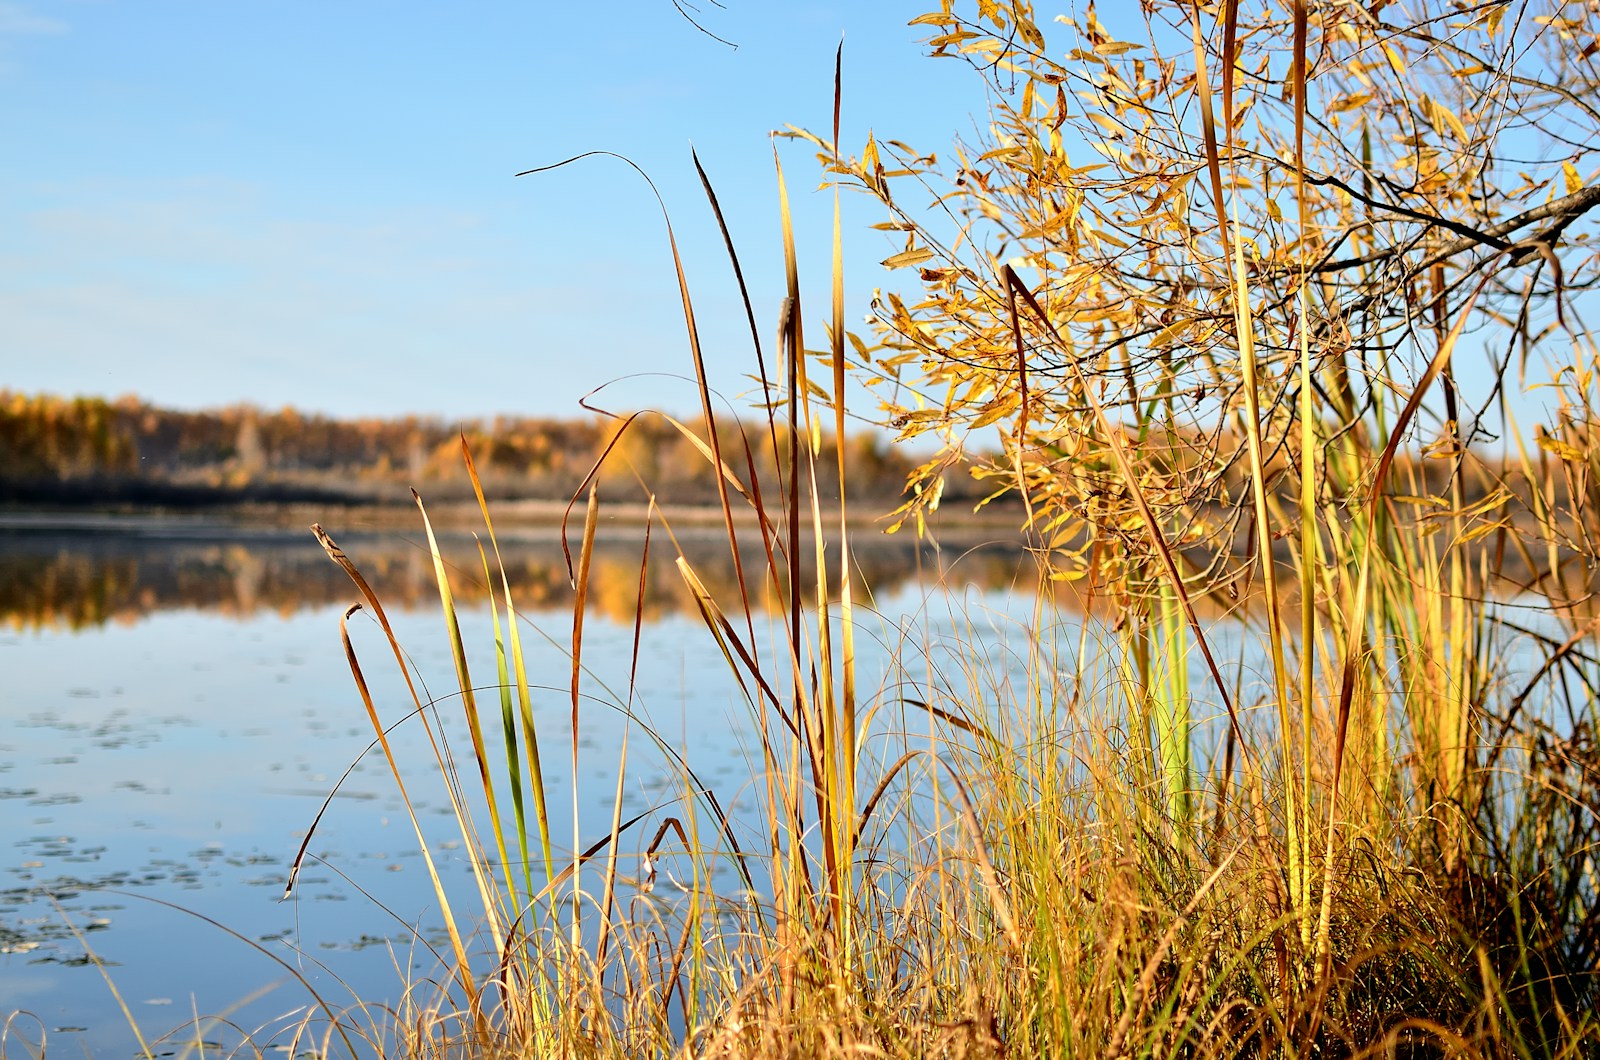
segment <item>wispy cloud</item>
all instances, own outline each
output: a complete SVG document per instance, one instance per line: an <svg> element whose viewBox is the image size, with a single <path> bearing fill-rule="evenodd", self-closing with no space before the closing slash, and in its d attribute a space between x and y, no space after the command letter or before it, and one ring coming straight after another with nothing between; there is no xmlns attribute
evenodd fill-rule
<svg viewBox="0 0 1600 1060"><path fill-rule="evenodd" d="M69 30L68 24L61 20L37 14L21 4L0 0L0 36L15 35L61 34Z"/></svg>

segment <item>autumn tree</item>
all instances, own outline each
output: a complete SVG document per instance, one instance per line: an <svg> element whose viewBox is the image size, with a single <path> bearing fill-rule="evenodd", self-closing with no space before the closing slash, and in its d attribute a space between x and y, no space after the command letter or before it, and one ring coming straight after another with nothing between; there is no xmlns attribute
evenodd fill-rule
<svg viewBox="0 0 1600 1060"><path fill-rule="evenodd" d="M1556 412L1542 430L1547 464L1582 494L1594 420L1593 343L1581 326L1582 292L1594 283L1593 210L1600 202L1594 154L1600 135L1596 88L1597 6L1552 0L1204 3L1158 0L1085 8L1044 27L1028 2L946 3L922 18L932 55L965 61L988 83L989 126L943 158L895 141L869 141L857 158L827 157L834 170L881 200L905 246L884 264L920 271L920 293L884 292L875 304L879 335L861 346L880 381L903 437L941 436L944 455L923 469L919 504L938 499L937 482L953 463L991 451L996 428L1006 445L983 469L998 489L1023 490L1032 503L1032 529L1082 567L1099 545L1098 563L1147 570L1151 536L1135 493L1198 582L1212 587L1249 572L1239 551L1268 549L1301 521L1280 488L1303 475L1316 509L1356 507L1372 486L1373 455L1402 427L1402 455L1423 450L1448 462L1457 510L1475 493L1465 467L1477 447L1517 436L1506 389L1553 381ZM1583 519L1564 525L1564 544L1594 554ZM1139 459L1119 470L1118 443ZM1244 484L1263 483L1254 502Z"/></svg>

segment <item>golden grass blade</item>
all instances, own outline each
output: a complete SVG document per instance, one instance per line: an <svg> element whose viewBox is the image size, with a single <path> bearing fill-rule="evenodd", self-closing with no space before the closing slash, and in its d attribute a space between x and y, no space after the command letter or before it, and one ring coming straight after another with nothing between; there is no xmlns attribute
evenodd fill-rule
<svg viewBox="0 0 1600 1060"><path fill-rule="evenodd" d="M853 733L842 733L835 690L826 548L814 453L808 454L807 471L811 500L810 509L816 578L816 669L809 678L813 687L812 710L808 729L812 754L812 768L818 815L823 831L821 846L830 890L835 906L835 924L840 922L849 881L845 880L846 852L840 847L846 826L841 827L841 813L853 817L853 807L843 804L841 740L853 739Z"/></svg>
<svg viewBox="0 0 1600 1060"><path fill-rule="evenodd" d="M752 302L739 257L735 249L730 230L713 187L695 151L691 148L691 158L722 235L740 293L741 302L745 311L753 349L757 362L759 379L762 385L763 401L769 408L767 419L771 424L770 403L764 399L770 394L771 384L765 361L761 340ZM778 449L774 437L774 453Z"/></svg>
<svg viewBox="0 0 1600 1060"><path fill-rule="evenodd" d="M377 736L367 747L345 770L331 787L309 825L291 862L284 891L279 900L284 901L291 897L310 845L324 816L345 782L355 771L367 753L375 747L381 747L386 761L395 769L397 765L387 737L394 728L420 714L415 711L390 726L383 726L376 713L370 694L363 694L363 703ZM340 620L341 638L346 650L347 661L353 666L359 690L365 692L365 679L355 661L347 629L348 618L364 606L357 602L346 609ZM409 804L403 783L396 772L396 780L401 783L401 800Z"/></svg>
<svg viewBox="0 0 1600 1060"><path fill-rule="evenodd" d="M470 674L447 568L420 494L413 490L412 494L422 519L434 571L464 712L468 725L474 758L491 823L491 828L502 871L508 871L510 863L477 706L475 691ZM483 894L483 901L491 932L498 944L501 940L499 917L490 896L495 886L493 875L481 858L471 858L474 879ZM464 835L473 833L468 806L462 802L456 810ZM511 880L501 881L511 890Z"/></svg>
<svg viewBox="0 0 1600 1060"><path fill-rule="evenodd" d="M909 697L902 700L904 704L920 709L935 718L961 731L991 742L995 737L989 730L940 707L924 701Z"/></svg>
<svg viewBox="0 0 1600 1060"><path fill-rule="evenodd" d="M616 785L612 803L612 818L609 833L609 848L602 888L599 935L596 947L596 966L603 971L606 966L617 878L618 839L621 829L622 808L628 757L628 744L630 729L625 724L619 756Z"/></svg>
<svg viewBox="0 0 1600 1060"><path fill-rule="evenodd" d="M892 782L911 762L930 753L927 749L915 748L905 752L883 772L873 790L864 802L857 818L851 839L852 844L858 842L877 807L878 802L883 798Z"/></svg>
<svg viewBox="0 0 1600 1060"><path fill-rule="evenodd" d="M348 637L347 620L352 611L348 611L341 619L341 637L345 645L346 655L369 717L385 750L385 757L398 784L438 897L464 989L473 1012L477 1011L477 989L471 977L458 925L452 913L424 836L406 795L398 764L387 745L385 732L380 722L363 674ZM452 781L447 760L427 719L423 701L417 691L408 662L378 597L360 571L319 524L313 524L311 530L330 558L350 576L378 621L393 654L446 783L446 789L459 820L463 809L458 792Z"/></svg>
<svg viewBox="0 0 1600 1060"><path fill-rule="evenodd" d="M507 633L519 716L529 773L529 778L547 881L554 873L547 804L529 683L515 604L487 502L464 432L460 437L462 455L493 549L506 610ZM509 760L508 765L518 817L519 844L525 887L532 893L530 861L523 821L523 807L520 791L520 768L515 759L515 732L507 723ZM502 690L507 685L502 667L501 680Z"/></svg>
<svg viewBox="0 0 1600 1060"><path fill-rule="evenodd" d="M494 592L495 579L487 554L480 539L478 546L485 587L489 589L488 599L495 652L497 686L501 708L502 740L512 801L517 849L516 863L520 865L525 893L531 893L533 888L517 724L517 716L506 635L502 627L498 601ZM515 872L515 866L508 861L504 866L508 887ZM513 891L512 908L517 904ZM515 620L508 610L508 621Z"/></svg>
<svg viewBox="0 0 1600 1060"><path fill-rule="evenodd" d="M779 347L786 360L783 397L788 412L786 553L788 558L789 622L788 646L792 676L792 722L801 734L790 743L777 788L783 801L782 829L788 830L787 854L774 882L780 897L778 928L780 1002L786 1009L796 1002L797 960L794 931L812 887L811 874L800 843L792 841L805 830L801 793L807 789L802 775L802 756L810 762L812 781L808 788L819 803L823 798L823 771L817 721L811 715L807 672L801 661L802 636L800 583L800 444L802 421L809 436L813 423L809 411L801 298L791 212L782 165L774 143L774 161L783 238L786 294L779 319ZM778 775L779 762L768 763L769 776ZM819 817L826 821L827 815L819 804ZM808 454L816 449L808 443Z"/></svg>
<svg viewBox="0 0 1600 1060"><path fill-rule="evenodd" d="M1290 689L1275 557L1273 553L1274 537L1269 503L1265 449L1262 437L1259 367L1255 352L1254 321L1242 242L1233 241L1233 299L1241 369L1241 387L1244 398L1244 422L1256 540L1255 547L1262 575L1262 593L1280 741L1281 767L1287 776L1294 774ZM1302 945L1310 945L1312 929L1309 902L1309 806L1303 804L1294 781L1284 783L1290 903L1298 918ZM1219 224L1225 222L1219 202ZM1301 770L1309 770L1309 762L1301 762Z"/></svg>
<svg viewBox="0 0 1600 1060"><path fill-rule="evenodd" d="M853 597L853 579L848 522L846 436L846 352L843 247L840 190L835 182L833 207L831 352L833 363L833 397L838 480L839 534L838 588L841 650L839 703L842 800L834 815L839 819L854 815L858 740L857 725L855 623ZM836 54L833 144L836 157L839 149L839 125L842 95L842 40ZM854 857L851 849L844 851L847 861Z"/></svg>
<svg viewBox="0 0 1600 1060"><path fill-rule="evenodd" d="M348 619L360 606L355 604L340 617L340 636L357 690L396 784L428 872L451 945L457 974L469 1006L476 1012L478 993L476 983L471 973L462 936L425 835L418 820L399 764L388 741L388 733L380 721L371 693L348 632ZM309 834L291 868L288 895L309 841Z"/></svg>
<svg viewBox="0 0 1600 1060"><path fill-rule="evenodd" d="M1300 554L1301 665L1299 678L1302 707L1300 756L1302 773L1300 799L1309 826L1312 812L1311 767L1311 738L1316 690L1315 671L1319 609L1316 605L1316 577L1321 568L1321 546L1316 517L1316 456L1321 450L1317 440L1318 426L1314 403L1314 368L1310 344L1311 305L1307 255L1303 250L1311 236L1310 203L1306 188L1305 143L1306 99L1309 87L1308 20L1306 0L1294 0L1290 90L1293 95L1295 154L1294 160L1299 229L1302 246L1297 294L1300 310L1298 333L1300 360L1300 480L1299 484ZM1316 943L1319 967L1327 950L1332 898L1332 865L1325 862ZM1309 896L1309 857L1305 864L1307 900ZM1337 782L1330 788L1330 803L1336 796Z"/></svg>
<svg viewBox="0 0 1600 1060"><path fill-rule="evenodd" d="M645 413L635 412L626 416L589 469L569 499L560 522L560 537L569 585L575 590L578 583L569 542L568 531L572 512L578 502L596 482L600 471L612 451L620 441L631 423Z"/></svg>
<svg viewBox="0 0 1600 1060"><path fill-rule="evenodd" d="M790 594L790 643L796 647L802 643L799 556L800 526L799 481L800 404L804 393L804 351L799 282L791 215L782 166L774 144L774 157L783 241L786 293L780 320L780 353L784 356L785 380L784 398L788 411L787 497L788 586ZM795 696L797 708L803 694L797 659L795 659Z"/></svg>
<svg viewBox="0 0 1600 1060"><path fill-rule="evenodd" d="M578 798L579 754L580 732L579 717L584 625L589 587L589 579L599 507L597 485L590 484L575 589L572 632L570 693L571 697L570 724L571 728L570 761L572 786L573 837L581 834ZM580 938L579 903L575 902L571 927L573 948L577 949ZM574 894L581 889L579 861L574 860L572 867Z"/></svg>
<svg viewBox="0 0 1600 1060"><path fill-rule="evenodd" d="M637 686L638 666L643 637L644 605L648 588L648 569L650 554L651 531L656 513L656 500L652 494L647 508L635 600L633 632L630 654L628 685L628 706L631 711Z"/></svg>
<svg viewBox="0 0 1600 1060"><path fill-rule="evenodd" d="M575 877L581 867L607 848L613 841L613 833L609 831L602 838L580 852L576 853L570 862L537 893L532 898L532 903L537 903L553 896L560 887ZM657 811L658 807L652 807L622 822L615 830L616 837L629 832L639 823Z"/></svg>
<svg viewBox="0 0 1600 1060"><path fill-rule="evenodd" d="M532 710L531 693L521 641L518 619L502 565L501 571L507 606L507 621L520 719L536 820L538 825L541 849L547 880L554 872L554 862L551 845L549 816L535 721Z"/></svg>
<svg viewBox="0 0 1600 1060"><path fill-rule="evenodd" d="M600 935L597 947L597 965L603 970L605 966L616 880L617 836L620 828L624 779L626 774L629 728L625 725L619 759L616 790L614 795L611 834L611 846L603 888ZM646 597L651 528L655 513L655 499L652 495L646 517L638 584L635 595L634 624L628 682L628 707L630 714L637 683L637 672L642 636L644 602Z"/></svg>

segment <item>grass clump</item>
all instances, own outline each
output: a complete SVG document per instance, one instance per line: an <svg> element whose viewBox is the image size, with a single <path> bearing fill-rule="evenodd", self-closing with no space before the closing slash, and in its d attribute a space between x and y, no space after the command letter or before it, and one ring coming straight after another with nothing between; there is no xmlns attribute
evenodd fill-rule
<svg viewBox="0 0 1600 1060"><path fill-rule="evenodd" d="M699 427L663 416L714 471L735 590L716 594L682 551L675 562L758 732L749 782L735 812L650 727L631 694L643 621L615 704L678 770L675 808L624 819L619 785L608 833L559 849L527 671L486 502L483 576L494 588L496 679L480 689L467 663L446 564L432 545L471 749L461 765L434 744L475 880L470 916L436 876L452 978L434 1003L413 992L383 1052L418 1056L1592 1056L1600 1052L1595 658L1585 606L1592 567L1592 338L1575 327L1560 255L1594 203L1569 159L1555 163L1561 183L1507 191L1492 149L1527 133L1509 116L1582 125L1558 42L1590 39L1595 14L1514 2L1458 14L1327 4L1142 4L1143 42L1079 12L1063 63L1021 0L926 14L934 51L962 53L993 78L990 141L958 155L945 188L930 157L888 141L847 157L838 137L809 135L835 183L834 262L826 349L808 349L788 205L779 168L787 286L773 366L749 311L767 438L718 431L687 281L677 270L703 414ZM1021 495L1038 584L1030 613L1014 620L966 614L943 636L885 632L852 569L848 457L816 439L843 436L848 361L867 377L899 382L889 413L905 435L934 432L944 447L917 471L896 524L922 527L952 469L975 458L995 490ZM872 343L846 332L837 195L847 185L879 198L908 244L884 264L919 270L922 296L882 295ZM1556 419L1528 453L1499 379L1474 409L1457 353L1468 337L1512 320L1512 340L1566 355ZM575 773L590 674L583 625L605 452L573 504L568 763ZM932 189L945 232L890 191L907 182ZM631 882L618 844L655 829ZM869 629L892 647L884 674L862 661ZM675 549L670 521L656 515L640 549ZM1482 453L1497 408L1513 455ZM385 735L354 651L350 661L380 742ZM385 629L381 601L327 538ZM1000 446L974 458L972 433L993 427ZM1072 165L1074 129L1100 161ZM434 726L433 703L413 691L418 725ZM675 864L670 901L655 872Z"/></svg>

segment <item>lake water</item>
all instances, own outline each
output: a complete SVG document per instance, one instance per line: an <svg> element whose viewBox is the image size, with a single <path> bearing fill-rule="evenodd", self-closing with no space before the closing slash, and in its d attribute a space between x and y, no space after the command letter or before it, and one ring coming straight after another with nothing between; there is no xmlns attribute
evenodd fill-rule
<svg viewBox="0 0 1600 1060"><path fill-rule="evenodd" d="M132 1053L134 1040L106 982L108 975L143 1031L154 1038L194 1019L224 1014L263 1044L311 1003L302 976L335 1007L396 999L405 976L433 974L437 962L417 940L437 936L436 903L407 818L382 758L362 755L373 739L340 642L339 618L359 594L307 533L184 519L58 519L11 516L0 522L0 973L0 1016L21 1009L9 1032L59 1055ZM735 813L752 782L753 722L657 538L633 705ZM597 550L583 656L593 668L579 722L577 808L582 845L608 831L622 734L640 557L637 535L624 534ZM523 630L559 849L573 849L569 667L571 596L556 535L530 532L507 544L507 568L528 624ZM427 553L416 534L345 534L328 527L376 587L422 677L438 695L456 688ZM886 619L862 640L865 665L906 614L926 610L933 558L895 540L860 552ZM493 684L492 635L474 543L447 536L477 685ZM417 763L417 806L457 885L467 883L443 789L432 785L419 727L398 729L398 754ZM635 727L630 744L624 812L670 812L682 781ZM409 703L376 624L364 610L351 619L351 633L386 723L399 720ZM282 900L290 861L336 779L356 763L317 829L295 896ZM1014 549L983 551L968 568L991 581L1018 567ZM202 1037L228 1043L238 1032L209 1025ZM700 568L711 579L731 577L708 558ZM716 554L715 535L684 547ZM459 724L459 706L447 699L441 709ZM636 860L646 837L622 848Z"/></svg>
<svg viewBox="0 0 1600 1060"><path fill-rule="evenodd" d="M106 977L152 1039L201 1017L225 1015L233 1027L204 1024L200 1037L226 1045L246 1034L266 1049L305 1014L315 991L333 1008L397 1001L405 982L437 975L438 906L404 807L373 739L339 636L340 618L359 593L306 532L193 519L0 517L0 1017L17 1010L0 1055L32 1055L17 1043L44 1040L51 1055L131 1055L136 1045ZM569 688L572 593L555 531L520 531L501 542L523 625L558 858L609 833L623 732L630 733L622 812L645 817L619 846L621 876L635 878L647 839L667 814L683 815L680 755L735 819L761 795L750 760L759 745L752 716L657 534L639 604L640 536L627 530L601 536L592 571L574 785ZM864 695L876 691L897 637L912 637L908 661L922 660L960 690L963 667L976 660L980 678L1015 679L1026 660L1032 597L1026 563L1013 544L919 552L904 540L862 535L854 555L874 590L858 636ZM329 529L377 589L465 764L466 736L429 556L418 533L344 532L330 519ZM403 723L393 736L422 822L452 890L469 895L471 880L419 726ZM443 535L477 686L495 683L490 620L474 538ZM1271 734L1264 657L1241 623L1213 615L1206 623L1249 725ZM350 619L350 634L385 724L401 721L411 704L376 622L363 610ZM682 548L719 599L732 599L733 574L715 532L681 535ZM1079 616L1062 623L1058 662L1092 689L1115 683L1106 652L1075 656ZM309 859L292 898L283 899L291 861L335 783L353 766L312 837ZM889 762L914 722L887 710L868 755ZM1499 679L1518 688L1542 656L1507 647ZM1220 742L1220 716L1196 730L1197 755ZM628 690L636 610L643 618L635 686ZM1210 680L1194 656L1190 684L1199 693ZM665 752L626 716L644 718ZM737 891L731 872L713 885Z"/></svg>

